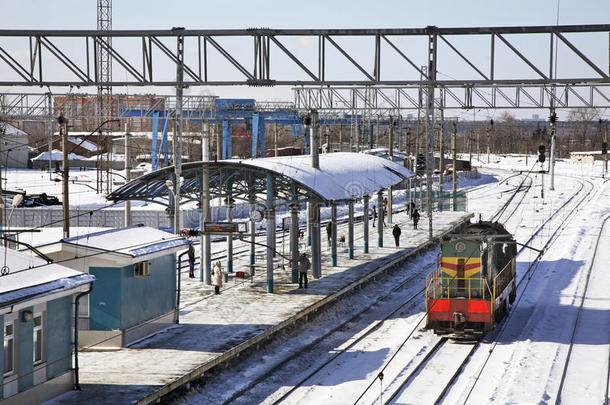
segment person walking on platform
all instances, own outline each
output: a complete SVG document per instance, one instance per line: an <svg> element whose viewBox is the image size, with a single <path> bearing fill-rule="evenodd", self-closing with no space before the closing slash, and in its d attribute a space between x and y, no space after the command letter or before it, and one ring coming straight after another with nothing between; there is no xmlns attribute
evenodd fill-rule
<svg viewBox="0 0 610 405"><path fill-rule="evenodd" d="M409 208L408 212L411 218L415 210L415 203L411 200L409 203Z"/></svg>
<svg viewBox="0 0 610 405"><path fill-rule="evenodd" d="M373 204L371 211L372 216L373 220L373 225L371 226L375 227L375 225L377 217L377 212L375 207Z"/></svg>
<svg viewBox="0 0 610 405"><path fill-rule="evenodd" d="M417 225L420 217L420 215L417 209L414 209L412 216L413 223L414 227L414 229L417 229Z"/></svg>
<svg viewBox="0 0 610 405"><path fill-rule="evenodd" d="M195 252L192 244L189 244L188 252L189 270L189 275L190 279L195 277L194 273L195 261Z"/></svg>
<svg viewBox="0 0 610 405"><path fill-rule="evenodd" d="M301 253L299 257L298 265L299 273L299 288L303 288L308 288L308 278L307 273L310 267L310 262L308 258L306 253Z"/></svg>
<svg viewBox="0 0 610 405"><path fill-rule="evenodd" d="M395 224L392 231L395 241L396 247L399 247L399 239L401 234L401 230L397 223Z"/></svg>
<svg viewBox="0 0 610 405"><path fill-rule="evenodd" d="M223 278L223 274L220 261L216 261L213 272L213 282L215 293L216 294L220 294L220 287L222 286Z"/></svg>
<svg viewBox="0 0 610 405"><path fill-rule="evenodd" d="M332 233L332 223L333 222L329 221L326 226L327 237L328 243L328 247L330 250L331 245Z"/></svg>

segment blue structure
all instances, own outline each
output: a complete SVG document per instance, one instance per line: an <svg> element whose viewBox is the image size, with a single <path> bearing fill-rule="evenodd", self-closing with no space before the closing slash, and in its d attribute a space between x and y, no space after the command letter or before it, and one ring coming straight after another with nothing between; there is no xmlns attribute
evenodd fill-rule
<svg viewBox="0 0 610 405"><path fill-rule="evenodd" d="M41 403L74 388L74 383L78 384L78 369L72 366L73 343L78 336L72 335L73 325L73 301L82 302L81 297L90 292L95 278L90 275L79 272L57 264L50 264L43 260L24 253L8 249L0 251L0 258L6 265L9 270L8 274L0 276L0 334L4 344L0 346L0 364L2 368L0 375L0 400L4 404L18 404Z"/></svg>
<svg viewBox="0 0 610 405"><path fill-rule="evenodd" d="M39 247L40 250L55 260L61 260L66 266L89 273L96 277L96 288L92 293L79 314L79 325L81 329L81 347L120 347L166 327L176 322L177 316L177 276L176 253L186 248L189 242L185 238L156 229L139 225L127 227L109 230L60 240L59 242Z"/></svg>

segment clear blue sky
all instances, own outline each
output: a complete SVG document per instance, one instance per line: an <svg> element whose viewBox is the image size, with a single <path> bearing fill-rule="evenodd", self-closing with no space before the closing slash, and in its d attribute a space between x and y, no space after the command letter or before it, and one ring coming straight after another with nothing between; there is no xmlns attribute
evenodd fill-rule
<svg viewBox="0 0 610 405"><path fill-rule="evenodd" d="M338 0L314 0L301 2L268 0L198 1L192 0L170 1L144 0L113 0L113 29L162 29L180 25L190 29L263 27L280 28L354 28L377 27L423 27L429 25L445 27L524 25L555 25L558 0L437 0L396 0L388 1ZM2 14L0 21L1 28L76 29L96 29L96 0L0 0ZM560 0L559 24L586 24L607 23L610 16L610 0Z"/></svg>
<svg viewBox="0 0 610 405"><path fill-rule="evenodd" d="M607 24L610 18L610 0L474 0L406 0L374 1L352 0L315 0L300 2L267 0L199 1L113 0L113 29L166 29L177 26L193 29L266 27L277 28L417 28L433 25L442 27L548 25L555 25L559 6L559 24ZM96 29L96 0L0 0L0 29ZM228 97L255 97L259 99L282 100L292 100L292 92L287 88L253 89L211 87L191 89L191 94L212 94ZM603 66L607 66L608 53L598 56ZM166 88L158 91L170 95L173 90ZM129 92L139 91L130 87ZM126 91L117 88L117 93Z"/></svg>

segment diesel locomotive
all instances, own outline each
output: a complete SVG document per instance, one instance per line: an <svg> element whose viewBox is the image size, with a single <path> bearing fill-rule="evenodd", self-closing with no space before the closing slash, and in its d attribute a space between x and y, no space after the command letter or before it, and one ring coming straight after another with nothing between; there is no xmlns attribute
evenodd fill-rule
<svg viewBox="0 0 610 405"><path fill-rule="evenodd" d="M501 223L481 221L467 225L458 232L450 234L441 241L440 259L436 269L426 277L426 304L427 316L426 327L433 330L438 334L449 334L455 337L476 338L493 329L495 324L501 320L508 312L509 304L513 302L516 296L516 259L517 249L515 240Z"/></svg>

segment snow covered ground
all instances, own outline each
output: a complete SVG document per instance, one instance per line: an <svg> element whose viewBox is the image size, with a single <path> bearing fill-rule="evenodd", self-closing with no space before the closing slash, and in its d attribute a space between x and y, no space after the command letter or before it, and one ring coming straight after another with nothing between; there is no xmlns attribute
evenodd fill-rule
<svg viewBox="0 0 610 405"><path fill-rule="evenodd" d="M511 309L510 316L482 341L440 401L447 404L520 403L604 403L607 399L610 340L610 276L607 271L610 224L605 226L604 220L610 213L610 185L602 179L600 165L574 165L567 163L558 163L554 190L549 190L550 176L545 174L544 200L541 196L542 180L540 173L531 174L532 185L515 210L507 210L500 218L519 241L540 249L551 240L539 264L529 269L538 252L524 249L518 258L518 297ZM421 277L373 306L332 334L323 334L345 320L345 314L367 306L373 299L392 290L399 275L406 275L434 264L435 255L430 253L411 263L394 275L344 302L333 311L329 311L309 325L275 343L231 369L209 379L205 385L195 389L178 402L209 404L230 400L236 403L273 403L282 398L282 403L354 403L369 384L373 384L358 403L371 404L388 399L393 376L406 375L437 340L431 332L423 330L421 321L425 311L423 299L384 321L382 327L354 345L350 345L395 307L398 301L414 294L424 283ZM527 168L523 157L494 157L489 165L482 165L481 174L494 174L498 181L474 188L469 197L469 210L485 219L491 218L506 199L510 190L522 182L524 176L514 176L514 170L528 170L534 159L530 157ZM435 389L410 392L406 390L395 398L396 403L433 403ZM441 373L453 365L445 364L418 374L419 385L434 387L442 380ZM320 369L321 365L348 346L348 350ZM317 336L325 337L313 347L307 346ZM385 365L383 384L376 378ZM602 232L596 257L594 253L597 237ZM454 355L454 363L461 362L462 352ZM561 207L560 213L547 221Z"/></svg>
<svg viewBox="0 0 610 405"><path fill-rule="evenodd" d="M610 274L607 269L610 233L604 219L610 215L610 186L602 177L601 161L593 165L558 162L554 190L550 190L550 175L544 175L544 198L541 197L542 179L540 173L531 173L531 190L518 194L519 208L508 210L498 218L515 236L518 242L526 242L540 229L529 243L539 249L552 239L539 264L528 270L538 252L526 249L518 256L519 296L512 306L510 316L482 341L442 399L446 404L512 403L603 403L608 400L610 337ZM393 376L405 376L438 339L431 332L423 330L421 322L425 311L423 299L416 299L376 327L376 332L357 342L358 337L393 310L399 301L415 295L423 287L425 273L435 265L436 253L430 252L345 300L334 309L328 310L305 327L292 331L220 374L207 377L205 386L195 387L177 402L215 404L231 399L236 403L272 403L297 386L283 401L287 403L353 403L370 383L375 383L359 403L379 403L380 393L387 400ZM477 218L490 219L524 178L514 171L528 171L534 164L535 157L511 156L492 156L490 164L474 161L483 177L476 181L462 181L460 187L470 187L468 208ZM27 187L29 193L61 194L60 183L49 181L49 173L33 171L8 171L7 188ZM95 186L95 171L70 172L84 183L74 182L70 205L91 208L107 205L103 197L92 192L85 183ZM395 400L399 403L429 403L433 396L419 393L413 398L406 392ZM321 363L344 349L345 353L303 382ZM199 354L200 348L190 351L181 347L169 348L181 355L192 356ZM439 374L422 373L423 384L434 385ZM381 384L375 378L392 357L385 381ZM197 309L197 295L203 291L197 289L184 300ZM394 292L397 282L413 274L413 280ZM396 191L394 201L404 201L404 191ZM545 223L565 202L562 213ZM344 325L349 314L361 314ZM200 339L207 339L208 332L201 328ZM224 244L216 244L216 251L224 250ZM602 233L595 256L597 236ZM95 230L84 228L76 232L90 232ZM327 336L338 324L343 326ZM65 399L58 403L71 403Z"/></svg>

